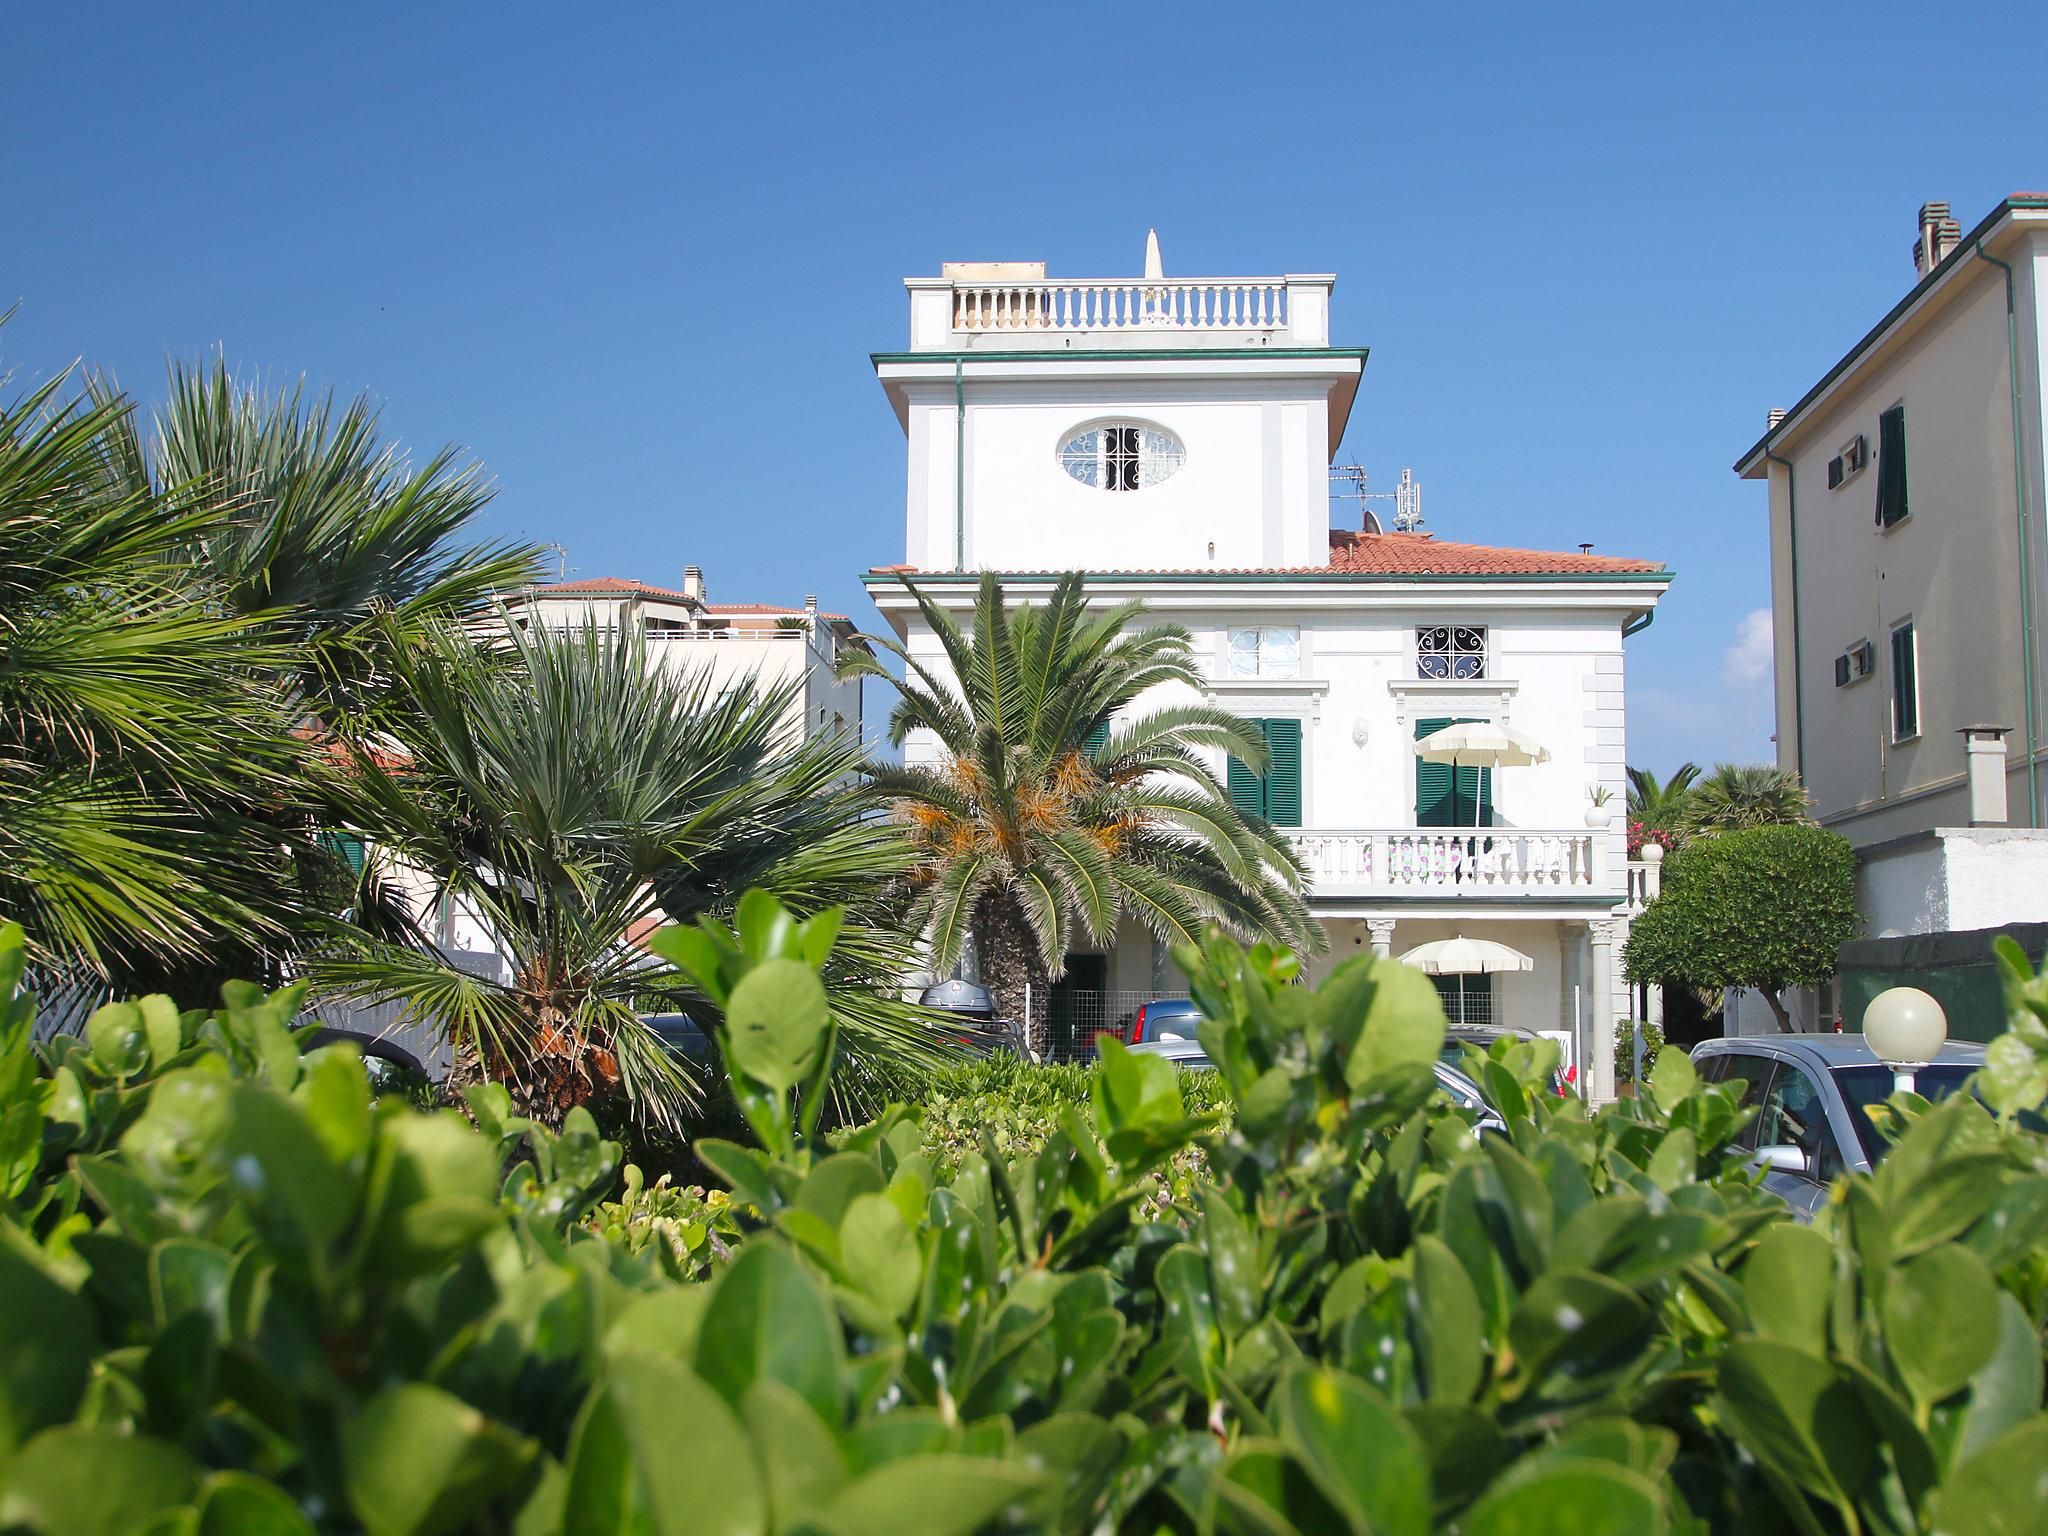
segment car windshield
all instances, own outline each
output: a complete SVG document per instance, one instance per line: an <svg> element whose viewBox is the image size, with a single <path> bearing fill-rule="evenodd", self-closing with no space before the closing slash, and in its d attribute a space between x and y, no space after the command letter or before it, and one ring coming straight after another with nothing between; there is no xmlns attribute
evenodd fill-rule
<svg viewBox="0 0 2048 1536"><path fill-rule="evenodd" d="M1882 1103L1893 1093L1893 1072L1882 1064L1833 1068L1833 1075L1850 1110L1850 1116L1866 1158L1874 1166L1881 1158L1888 1145L1878 1133L1867 1112L1871 1106ZM1950 1064L1922 1067L1914 1073L1914 1091L1931 1101L1939 1101L1962 1089L1976 1069L1973 1065Z"/></svg>

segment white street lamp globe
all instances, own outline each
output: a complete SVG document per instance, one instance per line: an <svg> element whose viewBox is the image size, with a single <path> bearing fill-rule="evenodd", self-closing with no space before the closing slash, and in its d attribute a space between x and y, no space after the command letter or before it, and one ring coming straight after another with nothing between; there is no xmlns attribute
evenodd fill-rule
<svg viewBox="0 0 2048 1536"><path fill-rule="evenodd" d="M1948 1022L1939 1001L1921 989L1903 986L1888 989L1870 1000L1863 1018L1863 1030L1867 1043L1880 1060L1894 1067L1921 1066L1933 1060L1948 1038Z"/></svg>

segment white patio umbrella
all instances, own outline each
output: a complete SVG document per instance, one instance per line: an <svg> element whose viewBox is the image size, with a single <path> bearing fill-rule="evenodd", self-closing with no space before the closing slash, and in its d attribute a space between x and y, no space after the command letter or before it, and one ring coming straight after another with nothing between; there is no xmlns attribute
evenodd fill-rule
<svg viewBox="0 0 2048 1536"><path fill-rule="evenodd" d="M1429 975L1458 975L1461 1015L1465 976L1534 969L1534 959L1509 946L1488 940L1473 940L1460 935L1451 939L1434 941L1417 946L1398 957L1401 963L1412 965Z"/></svg>
<svg viewBox="0 0 2048 1536"><path fill-rule="evenodd" d="M1527 766L1549 761L1549 749L1513 728L1496 722L1480 721L1449 725L1415 741L1415 754L1424 761L1451 765L1453 769L1453 790L1455 795L1456 771L1461 766L1495 769L1512 766ZM1479 798L1474 794L1474 826L1479 826Z"/></svg>

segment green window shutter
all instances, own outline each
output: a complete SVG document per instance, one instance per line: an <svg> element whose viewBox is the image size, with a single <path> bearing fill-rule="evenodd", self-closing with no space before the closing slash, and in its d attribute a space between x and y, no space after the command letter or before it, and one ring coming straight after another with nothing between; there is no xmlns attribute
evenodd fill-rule
<svg viewBox="0 0 2048 1536"><path fill-rule="evenodd" d="M1262 818L1266 815L1265 781L1235 757L1228 757L1227 762L1227 792L1231 805L1245 815Z"/></svg>
<svg viewBox="0 0 2048 1536"><path fill-rule="evenodd" d="M1297 719L1268 719L1263 722L1270 758L1266 782L1266 818L1276 826L1299 827L1302 821L1301 772L1301 722Z"/></svg>
<svg viewBox="0 0 2048 1536"><path fill-rule="evenodd" d="M1084 754L1091 759L1097 757L1108 740L1110 726L1106 720L1089 731L1084 744Z"/></svg>
<svg viewBox="0 0 2048 1536"><path fill-rule="evenodd" d="M1918 734L1917 658L1913 623L1898 625L1891 633L1891 650L1893 693L1892 724L1894 741L1903 741Z"/></svg>
<svg viewBox="0 0 2048 1536"><path fill-rule="evenodd" d="M352 876L361 876L366 859L365 846L361 838L351 833L327 831L316 834L315 841L316 846L344 861Z"/></svg>
<svg viewBox="0 0 2048 1536"><path fill-rule="evenodd" d="M1492 826L1495 820L1492 796L1492 770L1475 766L1461 766L1454 770L1449 764L1426 762L1418 757L1416 777L1416 827L1472 827L1475 823L1475 799L1477 804L1477 825ZM1417 720L1414 737L1416 741L1450 725L1477 722L1466 718L1441 717Z"/></svg>
<svg viewBox="0 0 2048 1536"><path fill-rule="evenodd" d="M1879 527L1890 527L1908 516L1907 465L1905 439L1905 408L1900 404L1880 414L1879 451L1876 519Z"/></svg>

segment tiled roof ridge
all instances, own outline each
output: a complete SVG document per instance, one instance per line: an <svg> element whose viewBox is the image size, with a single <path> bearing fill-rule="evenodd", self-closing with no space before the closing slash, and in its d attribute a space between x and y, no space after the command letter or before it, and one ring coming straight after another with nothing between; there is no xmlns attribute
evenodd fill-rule
<svg viewBox="0 0 2048 1536"><path fill-rule="evenodd" d="M1173 568L1092 570L1088 574L1107 576L1208 576L1215 577L1296 576L1307 578L1360 574L1403 575L1663 575L1668 571L1660 562L1576 551L1549 551L1441 540L1426 532L1363 533L1332 528L1329 532L1330 560L1322 566ZM955 572L922 572L913 566L898 564L870 568L870 576L896 575L946 577L966 574ZM1062 571L1004 572L1011 576L1057 576Z"/></svg>
<svg viewBox="0 0 2048 1536"><path fill-rule="evenodd" d="M664 588L642 581L607 576L579 579L534 587L527 596L570 596L590 592L657 596L685 602L695 602L707 613L730 616L753 614L780 616L802 616L809 610L799 607L766 603L704 603L679 590ZM846 620L846 614L819 612L819 619Z"/></svg>

